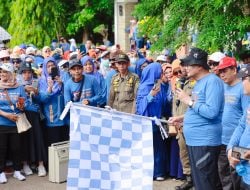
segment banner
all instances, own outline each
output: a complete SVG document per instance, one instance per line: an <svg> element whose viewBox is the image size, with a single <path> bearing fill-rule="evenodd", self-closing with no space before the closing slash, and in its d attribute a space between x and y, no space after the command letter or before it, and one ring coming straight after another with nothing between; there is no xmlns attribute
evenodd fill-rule
<svg viewBox="0 0 250 190"><path fill-rule="evenodd" d="M67 190L109 190L113 189L118 190L152 190L153 186L153 152L152 121L148 118L136 115L86 106L74 103L71 107L70 112L70 146L68 172L67 185Z"/></svg>

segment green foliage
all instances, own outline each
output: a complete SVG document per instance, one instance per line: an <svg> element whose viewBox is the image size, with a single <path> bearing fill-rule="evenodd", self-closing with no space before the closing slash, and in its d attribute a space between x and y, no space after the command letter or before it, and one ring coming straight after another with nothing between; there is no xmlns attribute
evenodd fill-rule
<svg viewBox="0 0 250 190"><path fill-rule="evenodd" d="M34 44L39 47L43 47L45 45L49 45L52 39L56 37L60 33L63 31L63 25L62 25L64 18L64 12L62 4L59 0L49 1L51 0L16 0L12 5L10 9L11 13L11 19L9 27L9 31L12 36L11 45L13 46L22 43L28 43Z"/></svg>
<svg viewBox="0 0 250 190"><path fill-rule="evenodd" d="M0 7L0 24L3 28L7 29L10 21L10 8L12 1L13 0L1 0Z"/></svg>
<svg viewBox="0 0 250 190"><path fill-rule="evenodd" d="M77 6L71 17L67 26L67 32L70 34L74 34L79 31L79 30L84 28L86 30L92 31L94 28L101 24L105 24L106 25L108 23L113 22L114 6L114 1L110 0L79 0L79 6Z"/></svg>
<svg viewBox="0 0 250 190"><path fill-rule="evenodd" d="M213 52L223 48L224 49L236 51L236 42L242 39L245 33L250 30L250 19L249 15L244 15L243 12L244 8L249 7L246 0L211 0L207 1L199 0L173 0L171 1L157 0L158 5L154 1L146 0L142 0L136 7L134 14L136 16L140 19L144 18L145 16L149 16L151 20L156 20L161 19L163 24L156 26L153 22L151 27L157 27L160 31L156 29L154 30L147 30L149 27L146 22L147 27L140 26L140 31L152 39L155 39L157 34L157 39L154 43L153 49L156 50L162 49L165 47L176 49L184 44L191 44L191 35L196 32L198 36L195 46L199 47L208 51Z"/></svg>

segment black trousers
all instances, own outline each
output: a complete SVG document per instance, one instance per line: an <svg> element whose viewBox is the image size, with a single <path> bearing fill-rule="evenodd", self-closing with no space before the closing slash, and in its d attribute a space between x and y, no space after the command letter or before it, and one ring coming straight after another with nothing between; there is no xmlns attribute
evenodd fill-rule
<svg viewBox="0 0 250 190"><path fill-rule="evenodd" d="M188 151L190 162L191 168L191 172L195 188L195 190L220 190L222 189L219 178L218 169L218 159L220 151L220 146L186 146L188 147Z"/></svg>
<svg viewBox="0 0 250 190"><path fill-rule="evenodd" d="M228 161L226 149L226 145L221 145L221 149L218 162L218 168L220 179L223 189L224 190L239 190L240 188L241 177L237 175L237 174L234 168L230 167L229 161Z"/></svg>
<svg viewBox="0 0 250 190"><path fill-rule="evenodd" d="M19 171L21 170L21 150L20 135L17 133L1 133L0 136L0 173L3 172L5 165L7 154L7 150L10 151L11 159L13 162L13 166L14 170Z"/></svg>

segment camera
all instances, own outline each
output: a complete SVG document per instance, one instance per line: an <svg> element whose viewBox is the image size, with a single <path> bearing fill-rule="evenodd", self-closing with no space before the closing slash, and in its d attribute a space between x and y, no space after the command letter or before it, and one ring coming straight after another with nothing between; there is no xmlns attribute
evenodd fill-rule
<svg viewBox="0 0 250 190"><path fill-rule="evenodd" d="M250 159L249 158L245 158L244 155L247 151L250 151L250 149L249 148L239 147L233 147L232 152L232 157L236 158L240 160L241 159L250 161Z"/></svg>

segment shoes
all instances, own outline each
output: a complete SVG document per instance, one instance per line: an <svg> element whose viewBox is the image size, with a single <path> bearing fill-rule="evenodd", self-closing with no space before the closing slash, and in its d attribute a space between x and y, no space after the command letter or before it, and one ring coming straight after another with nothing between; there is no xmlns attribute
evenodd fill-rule
<svg viewBox="0 0 250 190"><path fill-rule="evenodd" d="M158 181L164 181L166 179L163 177L156 177L155 180Z"/></svg>
<svg viewBox="0 0 250 190"><path fill-rule="evenodd" d="M5 173L3 172L1 173L0 174L0 184L7 183L7 179Z"/></svg>
<svg viewBox="0 0 250 190"><path fill-rule="evenodd" d="M30 169L29 165L25 164L23 167L23 171L26 176L34 174L32 173L34 172Z"/></svg>
<svg viewBox="0 0 250 190"><path fill-rule="evenodd" d="M39 165L38 168L38 175L39 177L43 177L46 176L47 172L46 174L46 170L44 166L43 165Z"/></svg>
<svg viewBox="0 0 250 190"><path fill-rule="evenodd" d="M19 180L20 181L24 181L26 179L25 176L22 175L20 171L15 171L13 175L13 177Z"/></svg>
<svg viewBox="0 0 250 190"><path fill-rule="evenodd" d="M192 188L193 186L193 184L191 176L187 175L186 177L186 181L185 179L184 184L183 182L180 186L176 186L175 189L176 190L188 190Z"/></svg>

